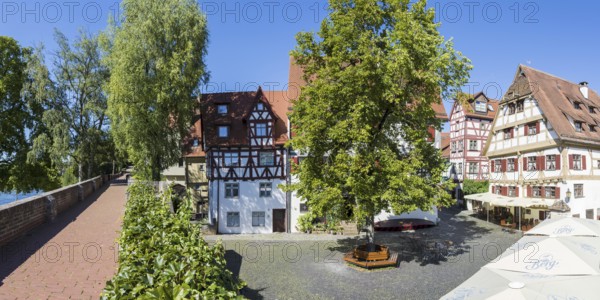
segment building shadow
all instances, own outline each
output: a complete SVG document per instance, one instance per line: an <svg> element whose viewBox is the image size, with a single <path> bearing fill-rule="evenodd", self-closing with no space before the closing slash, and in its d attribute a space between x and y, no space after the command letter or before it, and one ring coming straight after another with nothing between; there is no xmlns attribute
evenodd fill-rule
<svg viewBox="0 0 600 300"><path fill-rule="evenodd" d="M46 222L33 229L24 235L0 247L0 286L4 285L4 279L31 257L36 256L37 261L42 262L45 258L38 251L44 247L49 241L73 221L92 204L112 185L121 185L120 180L114 180L109 184L105 184L82 201L75 204L62 213L57 215L53 222Z"/></svg>
<svg viewBox="0 0 600 300"><path fill-rule="evenodd" d="M243 261L243 257L240 254L233 250L226 250L225 254L226 264L227 269L232 272L235 279L240 280L239 276ZM246 286L240 292L241 295L249 299L254 300L265 299L260 293L266 288L258 289L253 289Z"/></svg>

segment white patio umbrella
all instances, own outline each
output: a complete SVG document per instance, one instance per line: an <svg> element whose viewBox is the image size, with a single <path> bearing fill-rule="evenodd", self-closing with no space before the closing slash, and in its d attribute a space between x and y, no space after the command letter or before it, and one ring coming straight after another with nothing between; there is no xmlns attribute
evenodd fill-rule
<svg viewBox="0 0 600 300"><path fill-rule="evenodd" d="M563 276L545 275L508 271L488 268L484 267L465 282L441 298L442 300L476 299L508 299L512 300L523 299L596 299L598 295L597 291L593 287L600 285L600 276Z"/></svg>
<svg viewBox="0 0 600 300"><path fill-rule="evenodd" d="M576 275L600 275L600 238L590 237L566 237L556 238L537 236L526 236L513 245L500 256L485 266L485 268L545 275L563 276Z"/></svg>
<svg viewBox="0 0 600 300"><path fill-rule="evenodd" d="M557 218L553 219L549 219L542 222L526 233L525 235L543 235L552 237L573 236L591 236L600 237L600 221L576 218Z"/></svg>

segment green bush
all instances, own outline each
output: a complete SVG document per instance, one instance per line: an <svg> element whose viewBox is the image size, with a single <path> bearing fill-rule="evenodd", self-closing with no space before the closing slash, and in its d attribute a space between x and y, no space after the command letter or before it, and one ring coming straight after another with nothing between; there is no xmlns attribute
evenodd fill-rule
<svg viewBox="0 0 600 300"><path fill-rule="evenodd" d="M486 179L486 181L478 181L467 179L466 178L463 182L462 188L464 195L468 195L472 194L483 193L488 192L489 187L489 183Z"/></svg>
<svg viewBox="0 0 600 300"><path fill-rule="evenodd" d="M310 212L308 212L298 217L297 221L298 221L297 225L297 229L302 232L311 232L314 228L313 223L315 219L314 215Z"/></svg>
<svg viewBox="0 0 600 300"><path fill-rule="evenodd" d="M102 299L226 299L241 298L238 291L246 284L237 281L226 267L224 247L219 242L211 248L202 238L199 227L190 223L189 217L192 210L192 200L189 196L181 202L176 214L170 212L169 203L172 199L172 192L168 190L160 196L156 195L153 186L138 181L128 188L129 197L123 222L123 229L120 236L119 267L118 272L107 284L102 295Z"/></svg>

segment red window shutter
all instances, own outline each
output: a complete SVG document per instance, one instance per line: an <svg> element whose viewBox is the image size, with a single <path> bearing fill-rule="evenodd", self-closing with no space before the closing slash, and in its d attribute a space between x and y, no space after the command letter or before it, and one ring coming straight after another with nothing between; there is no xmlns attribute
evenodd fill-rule
<svg viewBox="0 0 600 300"><path fill-rule="evenodd" d="M511 131L511 138L514 138L515 136L514 126L513 128L512 126Z"/></svg>
<svg viewBox="0 0 600 300"><path fill-rule="evenodd" d="M435 137L435 128L432 126L430 126L427 131L428 131L429 136L427 140L430 142L434 141Z"/></svg>
<svg viewBox="0 0 600 300"><path fill-rule="evenodd" d="M556 157L555 158L556 170L560 170L561 168L561 155L559 154L554 156Z"/></svg>
<svg viewBox="0 0 600 300"><path fill-rule="evenodd" d="M502 159L504 160L501 160L502 167L501 172L506 172L507 166L506 168L507 163L506 159Z"/></svg>
<svg viewBox="0 0 600 300"><path fill-rule="evenodd" d="M538 133L539 135L540 131L540 122L538 122L540 121L536 122L536 133Z"/></svg>
<svg viewBox="0 0 600 300"><path fill-rule="evenodd" d="M527 197L532 197L532 186L527 186Z"/></svg>
<svg viewBox="0 0 600 300"><path fill-rule="evenodd" d="M293 157L292 158L293 162L297 165L299 164L299 157L297 156Z"/></svg>
<svg viewBox="0 0 600 300"><path fill-rule="evenodd" d="M573 155L569 155L569 169L573 169Z"/></svg>
<svg viewBox="0 0 600 300"><path fill-rule="evenodd" d="M515 158L514 161L514 166L515 172L518 172L519 170L518 158Z"/></svg>
<svg viewBox="0 0 600 300"><path fill-rule="evenodd" d="M519 195L519 187L517 187L519 186L515 187L515 196L518 197Z"/></svg>
<svg viewBox="0 0 600 300"><path fill-rule="evenodd" d="M495 194L495 186L492 186L491 189L492 194Z"/></svg>
<svg viewBox="0 0 600 300"><path fill-rule="evenodd" d="M586 156L584 155L581 156L582 160L582 170L586 170Z"/></svg>
<svg viewBox="0 0 600 300"><path fill-rule="evenodd" d="M560 187L556 187L555 190L555 197L556 199L560 199Z"/></svg>
<svg viewBox="0 0 600 300"><path fill-rule="evenodd" d="M545 188L543 185L541 188L541 197L544 198L545 198Z"/></svg>
<svg viewBox="0 0 600 300"><path fill-rule="evenodd" d="M492 159L491 164L491 171L494 172L495 172L495 163Z"/></svg>
<svg viewBox="0 0 600 300"><path fill-rule="evenodd" d="M523 169L524 171L527 170L528 165L527 164L527 157L523 157Z"/></svg>
<svg viewBox="0 0 600 300"><path fill-rule="evenodd" d="M527 136L529 132L529 126L530 125L526 124L524 126L524 135Z"/></svg>
<svg viewBox="0 0 600 300"><path fill-rule="evenodd" d="M545 170L545 156L540 156L540 164L538 168L538 170Z"/></svg>
<svg viewBox="0 0 600 300"><path fill-rule="evenodd" d="M502 186L502 194L503 196L507 196L508 192L508 187L504 186L503 188Z"/></svg>

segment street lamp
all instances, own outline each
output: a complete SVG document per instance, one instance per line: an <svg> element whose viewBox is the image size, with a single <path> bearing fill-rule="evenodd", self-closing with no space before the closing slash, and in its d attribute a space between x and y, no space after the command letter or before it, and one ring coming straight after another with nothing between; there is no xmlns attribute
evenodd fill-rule
<svg viewBox="0 0 600 300"><path fill-rule="evenodd" d="M568 189L566 193L565 203L569 203L571 195L571 192L569 188Z"/></svg>

